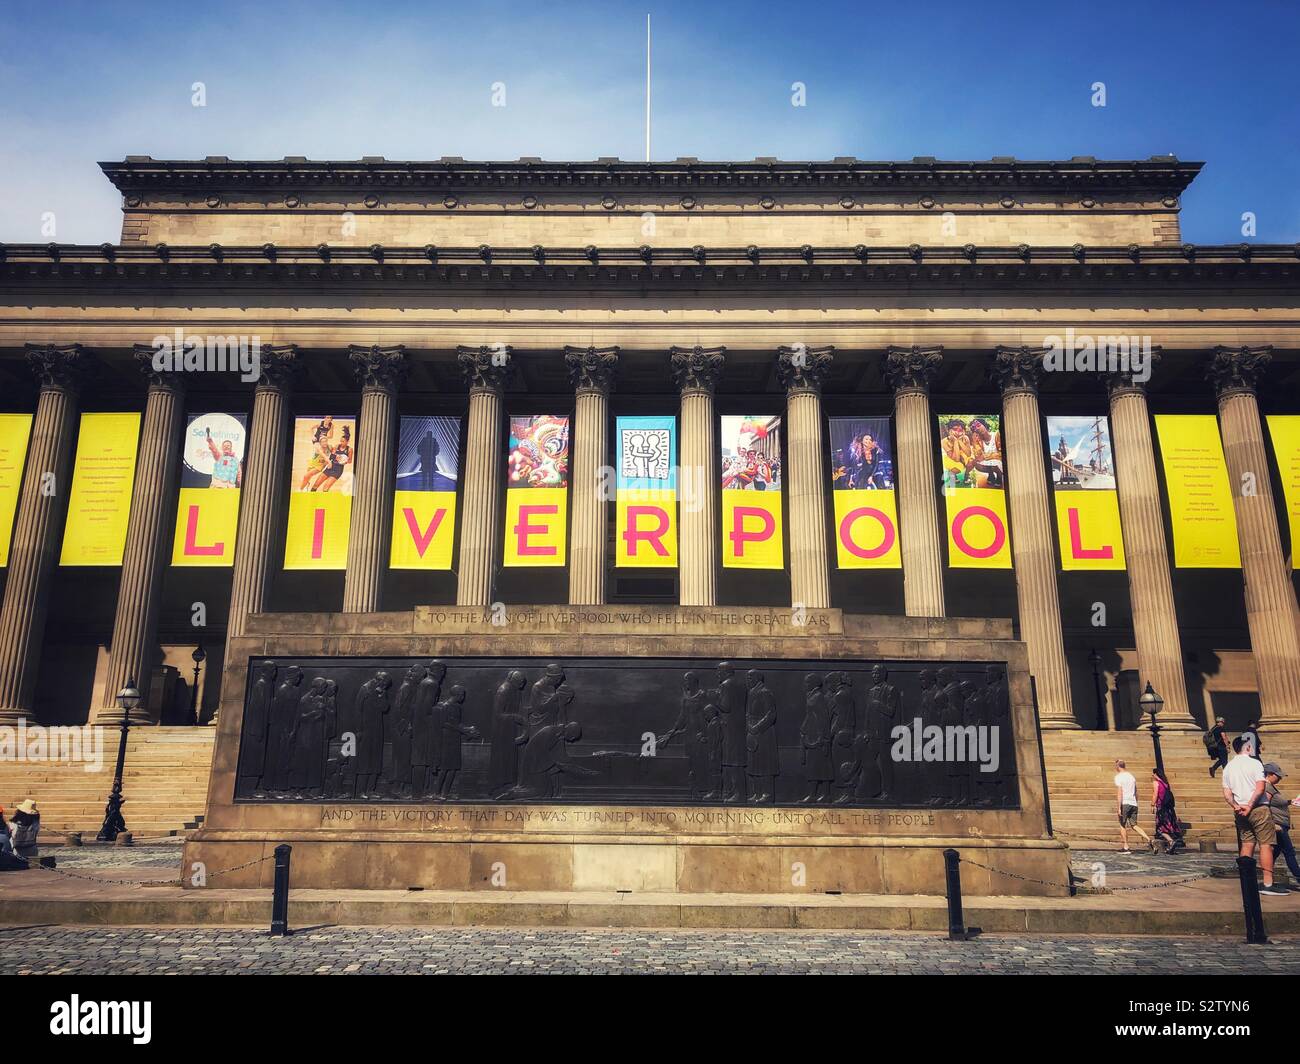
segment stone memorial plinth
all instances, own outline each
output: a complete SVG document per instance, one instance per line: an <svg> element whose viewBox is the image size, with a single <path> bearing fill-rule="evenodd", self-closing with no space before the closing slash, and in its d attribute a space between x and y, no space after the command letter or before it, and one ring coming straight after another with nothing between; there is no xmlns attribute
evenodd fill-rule
<svg viewBox="0 0 1300 1064"><path fill-rule="evenodd" d="M498 610L448 606L378 614L259 614L231 644L205 821L185 847L185 868L200 860L210 872L236 866L292 844L294 887L554 891L943 893L942 848L957 847L968 860L963 885L967 893L1066 893L1067 850L1047 835L1042 770L1024 646L1002 620L859 616L838 611L735 607L539 606ZM270 861L220 877L221 886L270 886Z"/></svg>

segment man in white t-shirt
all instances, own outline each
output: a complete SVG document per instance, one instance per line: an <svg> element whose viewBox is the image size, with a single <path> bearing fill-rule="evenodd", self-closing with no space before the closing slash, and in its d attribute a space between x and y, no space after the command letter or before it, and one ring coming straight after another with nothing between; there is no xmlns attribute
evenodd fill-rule
<svg viewBox="0 0 1300 1064"><path fill-rule="evenodd" d="M1223 771L1222 778L1224 798L1233 810L1238 834L1240 856L1251 857L1259 849L1259 863L1264 877L1259 894L1269 896L1287 896L1288 892L1274 886L1274 847L1276 840L1276 830L1265 794L1266 782L1261 762L1252 755L1254 747L1240 735L1232 744L1235 755Z"/></svg>
<svg viewBox="0 0 1300 1064"><path fill-rule="evenodd" d="M1114 782L1116 788L1117 816L1123 852L1130 853L1126 831L1131 827L1140 835L1149 847L1153 841L1137 824L1138 811L1137 784L1134 776L1127 770L1124 760L1116 760Z"/></svg>

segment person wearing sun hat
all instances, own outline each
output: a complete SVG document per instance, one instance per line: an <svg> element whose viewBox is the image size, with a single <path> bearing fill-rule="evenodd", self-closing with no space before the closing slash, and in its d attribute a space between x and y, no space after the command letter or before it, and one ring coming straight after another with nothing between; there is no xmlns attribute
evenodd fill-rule
<svg viewBox="0 0 1300 1064"><path fill-rule="evenodd" d="M12 839L14 848L20 857L33 858L37 856L37 838L40 826L40 816L35 802L29 798L18 804L12 819Z"/></svg>

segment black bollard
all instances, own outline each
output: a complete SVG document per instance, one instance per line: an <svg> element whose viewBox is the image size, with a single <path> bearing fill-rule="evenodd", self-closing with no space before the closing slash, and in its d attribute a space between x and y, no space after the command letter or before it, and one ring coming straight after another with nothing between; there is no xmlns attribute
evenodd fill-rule
<svg viewBox="0 0 1300 1064"><path fill-rule="evenodd" d="M948 936L950 940L967 940L962 904L959 854L955 849L949 848L943 851L945 866L946 889L948 908L949 932Z"/></svg>
<svg viewBox="0 0 1300 1064"><path fill-rule="evenodd" d="M285 936L289 934L287 919L291 847L287 844L281 844L275 848L274 854L275 864L270 935L275 936Z"/></svg>
<svg viewBox="0 0 1300 1064"><path fill-rule="evenodd" d="M1246 943L1251 944L1268 944L1264 923L1256 873L1256 862L1253 857L1239 856L1237 860L1241 887L1246 930Z"/></svg>

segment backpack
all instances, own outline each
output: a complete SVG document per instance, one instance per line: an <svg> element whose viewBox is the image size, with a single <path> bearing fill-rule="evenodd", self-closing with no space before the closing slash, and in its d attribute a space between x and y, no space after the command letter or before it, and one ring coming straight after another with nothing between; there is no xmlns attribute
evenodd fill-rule
<svg viewBox="0 0 1300 1064"><path fill-rule="evenodd" d="M1217 739L1212 732L1208 731L1203 734L1202 739L1208 753L1214 755L1218 753L1219 748L1219 744Z"/></svg>

